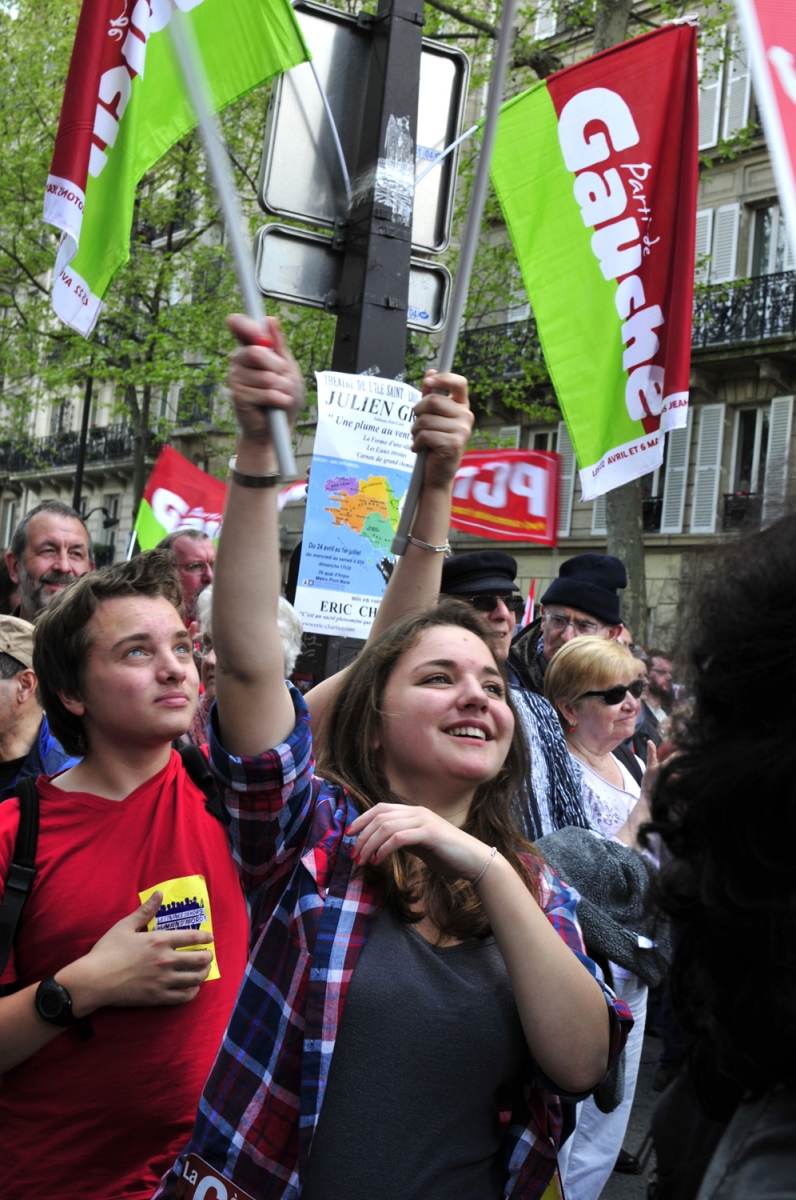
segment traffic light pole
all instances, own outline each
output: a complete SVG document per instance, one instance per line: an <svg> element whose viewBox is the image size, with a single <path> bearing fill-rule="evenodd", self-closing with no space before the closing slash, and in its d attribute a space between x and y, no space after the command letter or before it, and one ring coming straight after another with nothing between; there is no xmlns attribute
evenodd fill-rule
<svg viewBox="0 0 796 1200"><path fill-rule="evenodd" d="M380 0L375 18L360 18L374 23L365 109L356 166L352 176L353 200L345 228L345 255L339 296L332 369L352 373L368 372L394 378L403 376L405 361L418 100L424 0Z"/></svg>

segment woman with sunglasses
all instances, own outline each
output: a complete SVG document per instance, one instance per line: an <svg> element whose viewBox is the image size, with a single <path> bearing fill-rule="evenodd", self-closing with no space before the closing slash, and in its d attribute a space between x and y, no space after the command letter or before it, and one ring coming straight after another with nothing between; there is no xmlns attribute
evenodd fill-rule
<svg viewBox="0 0 796 1200"><path fill-rule="evenodd" d="M639 675L639 664L626 647L599 637L579 637L560 649L545 673L545 694L557 710L571 755L583 773L585 803L591 814L594 832L641 850L637 839L640 826L650 820L649 787L652 772L641 786L634 775L642 776L646 767L633 755L638 771L631 771L624 756L618 758L616 751L634 731L644 684ZM630 1007L635 1023L625 1050L625 1080L623 1100L612 1113L600 1113L592 1097L578 1105L576 1129L559 1152L559 1167L568 1200L597 1200L619 1158L632 1105L642 1049L648 989L640 978L611 962L614 989ZM647 768L656 766L655 746L650 744Z"/></svg>
<svg viewBox="0 0 796 1200"><path fill-rule="evenodd" d="M570 753L581 768L585 785L585 792L595 827L606 837L618 839L638 849L637 835L640 825L650 819L648 802L639 781L646 767L638 757L617 752L627 738L632 737L640 708L643 681L639 676L639 665L628 650L618 643L595 637L580 637L562 648L548 668L545 678L545 694L558 712ZM655 765L654 750L651 765Z"/></svg>

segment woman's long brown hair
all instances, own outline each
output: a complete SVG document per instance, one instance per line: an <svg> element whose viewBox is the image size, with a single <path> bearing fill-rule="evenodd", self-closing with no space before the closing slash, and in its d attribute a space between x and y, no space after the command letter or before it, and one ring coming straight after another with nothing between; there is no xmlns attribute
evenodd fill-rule
<svg viewBox="0 0 796 1200"><path fill-rule="evenodd" d="M470 609L460 601L444 600L434 609L405 619L390 628L373 646L367 648L349 670L334 705L325 734L319 775L345 788L361 813L381 802L408 803L407 799L392 792L381 764L381 752L376 747L381 727L383 696L392 671L404 653L415 646L425 631L442 626L455 626L473 633L492 650L492 641ZM420 860L407 851L397 851L376 867L368 866L365 872L383 888L384 898L406 921L415 922L427 916L444 935L462 939L485 936L491 930L473 884L463 879L450 880L429 869L419 869ZM524 734L507 689L507 701L515 717L514 735L504 764L495 778L477 787L463 830L490 846L495 846L521 876L531 892L538 898L538 884L520 856L540 857L534 847L522 838L510 819L511 802L528 794L529 756Z"/></svg>

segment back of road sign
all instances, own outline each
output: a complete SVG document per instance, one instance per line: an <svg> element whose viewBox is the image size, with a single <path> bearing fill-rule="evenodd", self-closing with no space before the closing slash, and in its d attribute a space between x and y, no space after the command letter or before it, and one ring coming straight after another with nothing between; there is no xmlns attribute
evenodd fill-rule
<svg viewBox="0 0 796 1200"><path fill-rule="evenodd" d="M267 121L258 192L260 205L267 213L330 228L347 216L347 199L342 173L321 96L310 64L302 64L281 76L275 86ZM293 6L327 94L349 170L356 164L368 76L371 33L368 22L305 0L300 0ZM416 156L417 173L460 134L469 78L469 60L463 52L424 39L421 59ZM415 190L412 229L412 250L437 255L447 247L451 229L458 154L457 148ZM357 179L350 180L356 193Z"/></svg>

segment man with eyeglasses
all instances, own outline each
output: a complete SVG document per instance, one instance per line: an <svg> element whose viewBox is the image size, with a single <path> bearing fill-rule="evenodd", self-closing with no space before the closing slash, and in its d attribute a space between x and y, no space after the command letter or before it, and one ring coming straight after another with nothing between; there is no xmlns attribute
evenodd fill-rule
<svg viewBox="0 0 796 1200"><path fill-rule="evenodd" d="M502 551L486 550L446 559L442 569L441 593L467 602L493 636L496 659L506 663L511 693L526 734L531 758L531 785L526 802L518 806L517 817L525 835L533 841L554 830L572 825L588 828L589 824L583 805L581 784L574 770L558 720L552 707L544 697L526 687L515 669L511 653L513 635L524 610L524 602L516 581L517 563L512 556Z"/></svg>
<svg viewBox="0 0 796 1200"><path fill-rule="evenodd" d="M215 544L204 531L190 528L175 531L159 542L158 549L166 549L171 552L180 578L186 613L186 622L192 633L198 632L197 600L200 594L212 582L215 560Z"/></svg>
<svg viewBox="0 0 796 1200"><path fill-rule="evenodd" d="M526 688L542 695L544 690L544 673L557 652L573 638L580 636L598 636L618 641L623 629L618 591L628 586L625 565L617 557L585 552L566 561L561 566L558 578L553 580L541 599L541 615L514 642L510 661Z"/></svg>

